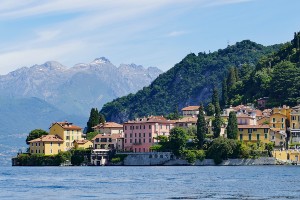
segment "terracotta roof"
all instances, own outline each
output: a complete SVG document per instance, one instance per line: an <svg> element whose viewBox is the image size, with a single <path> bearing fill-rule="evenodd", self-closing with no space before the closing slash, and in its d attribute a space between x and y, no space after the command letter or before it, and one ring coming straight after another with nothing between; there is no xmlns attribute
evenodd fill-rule
<svg viewBox="0 0 300 200"><path fill-rule="evenodd" d="M269 125L238 125L238 128L245 128L245 129L249 128L253 128L260 129L265 128L263 129L268 128L269 130Z"/></svg>
<svg viewBox="0 0 300 200"><path fill-rule="evenodd" d="M52 123L51 127L56 124L60 125L63 129L68 130L82 130L82 128L76 125L72 125L74 124L66 121L64 122L58 122Z"/></svg>
<svg viewBox="0 0 300 200"><path fill-rule="evenodd" d="M106 122L103 124L99 124L91 128L93 128L93 129L108 128L123 128L123 125L113 122Z"/></svg>
<svg viewBox="0 0 300 200"><path fill-rule="evenodd" d="M190 106L182 108L182 111L195 111L199 110L199 107L201 106Z"/></svg>
<svg viewBox="0 0 300 200"><path fill-rule="evenodd" d="M74 140L74 142L76 142L78 144L84 144L90 141L88 140Z"/></svg>
<svg viewBox="0 0 300 200"><path fill-rule="evenodd" d="M176 123L188 122L192 122L196 123L198 118L196 117L183 117L182 119L176 120Z"/></svg>
<svg viewBox="0 0 300 200"><path fill-rule="evenodd" d="M138 118L135 120L126 122L123 124L132 124L149 123L164 123L171 124L177 122L174 120L168 120L162 116L148 116L150 117Z"/></svg>
<svg viewBox="0 0 300 200"><path fill-rule="evenodd" d="M34 139L30 141L29 142L29 143L36 142L61 142L62 144L63 140L57 135L44 135L39 138Z"/></svg>
<svg viewBox="0 0 300 200"><path fill-rule="evenodd" d="M97 138L110 138L114 139L123 138L121 134L98 134L91 140L93 141Z"/></svg>
<svg viewBox="0 0 300 200"><path fill-rule="evenodd" d="M262 116L262 111L260 110L253 110L256 112L256 116Z"/></svg>

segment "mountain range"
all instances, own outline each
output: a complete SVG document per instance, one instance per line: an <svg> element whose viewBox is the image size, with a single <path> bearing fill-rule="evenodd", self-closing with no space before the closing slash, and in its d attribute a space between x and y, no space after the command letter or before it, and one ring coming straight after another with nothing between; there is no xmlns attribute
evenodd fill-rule
<svg viewBox="0 0 300 200"><path fill-rule="evenodd" d="M118 67L114 66L106 57L100 57L87 64L81 63L71 67L67 67L55 61L50 61L40 65L35 65L31 67L23 67L0 77L0 118L1 124L0 129L1 145L11 146L11 139L7 140L7 135L18 135L26 133L36 128L41 128L47 131L51 122L67 120L79 125L85 128L90 111L92 107L101 108L103 104L116 98L130 93L134 93L145 86L149 85L162 71L155 67L144 68L143 66L134 64L122 64ZM24 146L25 142L19 145ZM1 151L0 153L0 163L1 161Z"/></svg>

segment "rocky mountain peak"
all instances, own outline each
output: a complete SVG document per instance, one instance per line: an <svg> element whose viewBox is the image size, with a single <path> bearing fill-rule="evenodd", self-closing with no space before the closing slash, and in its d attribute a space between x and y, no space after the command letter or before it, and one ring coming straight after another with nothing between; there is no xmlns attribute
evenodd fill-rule
<svg viewBox="0 0 300 200"><path fill-rule="evenodd" d="M94 61L90 64L100 64L111 63L110 60L104 57L102 57L98 58L94 59Z"/></svg>

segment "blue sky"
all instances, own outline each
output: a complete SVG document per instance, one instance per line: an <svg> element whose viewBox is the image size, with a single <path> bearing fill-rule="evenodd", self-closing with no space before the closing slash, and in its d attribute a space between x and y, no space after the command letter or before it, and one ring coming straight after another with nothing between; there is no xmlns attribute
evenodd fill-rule
<svg viewBox="0 0 300 200"><path fill-rule="evenodd" d="M0 5L0 74L4 74L24 66L31 66L35 64L42 64L52 59L70 67L78 63L88 63L101 56L107 57L111 62L117 66L122 63L133 63L140 64L146 67L155 66L165 71L172 67L181 60L190 52L211 51L226 47L228 42L232 44L240 40L248 39L264 45L268 45L285 42L291 40L294 32L300 31L300 14L299 10L300 0L152 0L50 0L28 0L24 1L14 0L1 0Z"/></svg>

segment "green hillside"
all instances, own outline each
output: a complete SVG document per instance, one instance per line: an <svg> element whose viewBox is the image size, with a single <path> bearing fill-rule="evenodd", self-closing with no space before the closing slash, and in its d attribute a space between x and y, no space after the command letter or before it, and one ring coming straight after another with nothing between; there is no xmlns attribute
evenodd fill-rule
<svg viewBox="0 0 300 200"><path fill-rule="evenodd" d="M200 53L196 55L192 53L188 55L180 62L166 72L162 74L149 86L142 89L135 94L131 94L117 99L104 105L100 112L105 115L107 120L122 122L140 116L145 116L150 114L157 115L164 115L174 111L178 107L179 109L188 105L198 105L200 101L206 102L210 100L213 86L221 87L221 82L227 75L229 67L234 66L240 68L245 64L253 68L254 68L260 57L271 53L278 50L281 45L275 45L266 47L248 40L244 40L226 48L212 53Z"/></svg>
<svg viewBox="0 0 300 200"><path fill-rule="evenodd" d="M285 104L292 106L300 103L300 32L294 34L293 40L283 45L278 52L271 55L262 57L256 66L256 67L248 71L248 76L244 76L244 78L233 83L230 85L227 81L229 101L228 104L237 103L240 101L245 102L252 102L261 97L269 97L268 107L277 106Z"/></svg>

